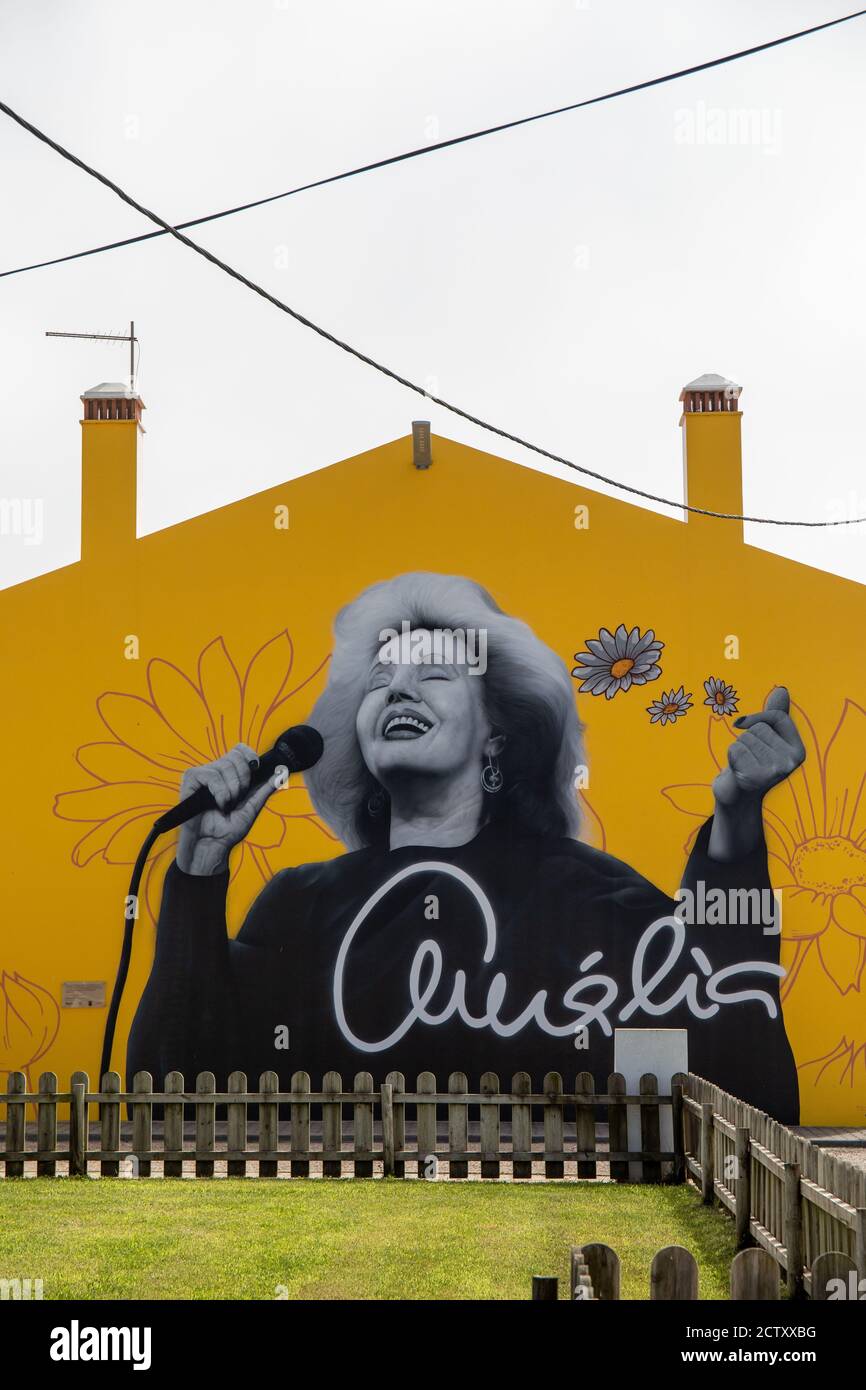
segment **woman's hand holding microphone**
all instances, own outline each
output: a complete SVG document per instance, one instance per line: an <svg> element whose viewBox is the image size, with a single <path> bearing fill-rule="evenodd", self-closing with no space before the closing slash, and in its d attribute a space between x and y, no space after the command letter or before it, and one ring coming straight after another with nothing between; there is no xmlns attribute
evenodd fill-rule
<svg viewBox="0 0 866 1390"><path fill-rule="evenodd" d="M256 786L250 785L259 760L254 750L244 743L238 743L229 752L212 762L188 770L183 777L180 790L181 799L189 796L202 787L207 787L218 805L181 825L175 861L183 872L196 876L214 875L227 871L229 853L248 833L264 805L280 784L273 777Z"/></svg>

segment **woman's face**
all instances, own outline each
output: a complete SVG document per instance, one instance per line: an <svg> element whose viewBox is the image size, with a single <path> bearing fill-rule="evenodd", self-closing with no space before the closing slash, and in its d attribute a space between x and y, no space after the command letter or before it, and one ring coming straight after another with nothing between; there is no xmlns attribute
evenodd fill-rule
<svg viewBox="0 0 866 1390"><path fill-rule="evenodd" d="M492 734L483 703L483 676L470 674L472 667L436 660L421 662L375 661L369 672L366 692L357 713L356 727L363 758L370 772L384 786L408 774L442 777L464 773L469 766L480 769Z"/></svg>

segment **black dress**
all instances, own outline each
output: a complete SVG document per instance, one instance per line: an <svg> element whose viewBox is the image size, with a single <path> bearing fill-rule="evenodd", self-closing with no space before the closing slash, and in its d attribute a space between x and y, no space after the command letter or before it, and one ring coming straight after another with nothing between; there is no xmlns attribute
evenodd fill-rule
<svg viewBox="0 0 866 1390"><path fill-rule="evenodd" d="M450 1071L465 1071L472 1087L487 1069L508 1083L515 1071L528 1071L536 1088L548 1071L560 1072L568 1090L577 1071L590 1071L602 1090L613 1067L614 1028L688 1028L690 1068L787 1123L798 1121L798 1079L779 1004L779 937L761 925L683 925L670 921L677 904L624 863L579 841L528 836L488 824L471 842L456 848L406 847L392 851L364 850L278 873L256 899L236 939L229 939L224 916L228 875L192 877L173 865L166 876L153 967L132 1024L127 1070L149 1070L159 1082L169 1070L182 1071L189 1085L201 1070L213 1071L221 1088L232 1070L244 1071L253 1087L264 1070L276 1071L285 1090L294 1071L308 1071L315 1090L328 1069L340 1072L347 1087L357 1071L370 1071L377 1087L392 1069L403 1073L411 1089L419 1071L433 1071L444 1090ZM711 890L770 890L764 846L739 862L721 865L707 856L710 821L701 829L682 884L705 897Z"/></svg>

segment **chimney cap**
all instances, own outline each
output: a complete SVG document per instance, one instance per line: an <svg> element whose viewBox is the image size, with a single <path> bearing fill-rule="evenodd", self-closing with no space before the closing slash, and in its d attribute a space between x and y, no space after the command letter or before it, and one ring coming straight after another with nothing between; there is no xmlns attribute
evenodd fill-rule
<svg viewBox="0 0 866 1390"><path fill-rule="evenodd" d="M124 383L103 382L83 393L81 400L94 399L140 399L137 393Z"/></svg>
<svg viewBox="0 0 866 1390"><path fill-rule="evenodd" d="M687 384L680 393L679 400L684 401L686 393L712 391L721 391L737 400L742 391L742 387L718 374L712 373L706 373Z"/></svg>

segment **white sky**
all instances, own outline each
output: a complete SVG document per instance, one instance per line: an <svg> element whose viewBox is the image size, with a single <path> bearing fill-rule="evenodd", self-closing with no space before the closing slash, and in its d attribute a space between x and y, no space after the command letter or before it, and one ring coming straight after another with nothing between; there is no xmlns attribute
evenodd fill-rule
<svg viewBox="0 0 866 1390"><path fill-rule="evenodd" d="M863 423L866 19L712 72L419 159L201 228L193 236L330 330L466 409L600 471L667 496L683 496L678 392L689 379L712 370L743 384L746 511L801 518L866 515ZM735 50L847 12L844 0L490 0L148 0L0 0L0 87L4 100L170 220L197 216L411 147L582 98ZM143 342L139 388L148 407L140 480L139 532L152 531L408 433L412 418L431 418L434 431L536 467L545 464L404 391L320 340L169 239L0 281L0 497L43 499L44 543L0 536L0 584L10 584L77 559L80 544L80 392L128 371L125 346L46 340L44 330L121 331L132 317ZM149 229L113 196L0 115L0 270ZM815 532L748 527L751 542L866 583L866 526ZM721 112L753 111L760 139L709 144Z"/></svg>

